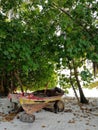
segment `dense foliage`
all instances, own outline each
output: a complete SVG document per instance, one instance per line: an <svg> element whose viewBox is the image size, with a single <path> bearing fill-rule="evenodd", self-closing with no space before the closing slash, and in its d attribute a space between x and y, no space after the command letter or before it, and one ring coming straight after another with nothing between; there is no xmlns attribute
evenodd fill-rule
<svg viewBox="0 0 98 130"><path fill-rule="evenodd" d="M49 83L50 87L57 85L58 77L56 72L60 71L61 69L65 69L69 70L69 74L67 76L59 72L59 83L62 87L66 88L69 86L73 86L74 90L77 88L79 89L81 99L80 100L84 102L85 98L82 91L81 85L79 79L79 75L84 82L91 80L92 75L86 67L85 64L86 59L90 60L94 63L98 63L98 18L97 20L98 14L97 1L89 0L61 0L63 1L55 0L23 0L25 1L20 0L16 0L12 2L9 0L1 0L0 9L0 26L1 24L0 33L0 71L1 87L11 89L17 87L17 79L20 86L24 85L30 88L40 88L44 87ZM84 66L80 73L78 69Z"/></svg>

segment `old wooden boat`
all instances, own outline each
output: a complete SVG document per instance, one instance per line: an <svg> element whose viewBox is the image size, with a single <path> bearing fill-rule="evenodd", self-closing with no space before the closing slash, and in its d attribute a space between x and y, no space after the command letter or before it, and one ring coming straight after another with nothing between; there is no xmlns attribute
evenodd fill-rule
<svg viewBox="0 0 98 130"><path fill-rule="evenodd" d="M14 101L15 103L15 100L19 102L20 102L21 105L27 114L32 114L32 113L40 110L41 109L47 107L45 106L49 106L49 104L53 104L54 112L57 112L59 108L59 111L63 111L64 109L64 104L61 100L64 93L64 91L63 91L59 88L56 87L52 89L47 89L47 91L43 90L39 90L32 93L16 94L9 94L9 98L13 101L12 102Z"/></svg>
<svg viewBox="0 0 98 130"><path fill-rule="evenodd" d="M26 111L27 114L32 114L34 112L38 111L43 108L45 107L50 103L51 103L55 102L56 104L56 100L57 101L61 100L61 95L59 96L45 97L42 98L31 95L24 97L20 97L19 99L20 103L25 111Z"/></svg>

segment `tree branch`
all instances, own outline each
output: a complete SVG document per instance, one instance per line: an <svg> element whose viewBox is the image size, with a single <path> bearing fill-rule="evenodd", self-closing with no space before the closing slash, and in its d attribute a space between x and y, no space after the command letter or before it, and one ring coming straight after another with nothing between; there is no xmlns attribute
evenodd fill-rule
<svg viewBox="0 0 98 130"><path fill-rule="evenodd" d="M61 11L67 15L73 22L79 26L81 26L83 30L87 30L85 31L90 35L90 39L92 39L94 37L93 33L89 33L91 32L86 28L84 27L82 23L78 20L73 18L69 12L63 8L58 7L56 4L56 3L53 2L52 6L57 9Z"/></svg>

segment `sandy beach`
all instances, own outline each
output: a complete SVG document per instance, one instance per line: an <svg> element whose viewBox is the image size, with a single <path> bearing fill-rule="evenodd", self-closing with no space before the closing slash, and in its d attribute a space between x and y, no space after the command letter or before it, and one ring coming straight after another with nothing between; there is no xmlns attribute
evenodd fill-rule
<svg viewBox="0 0 98 130"><path fill-rule="evenodd" d="M2 109L1 111L2 105L1 103L0 108L0 130L98 130L98 97L88 97L89 101L89 104L87 105L81 105L81 109L80 107L77 103L77 100L73 97L71 97L65 96L63 100L64 100L65 108L63 112L56 113L47 111L43 109L41 111L33 113L35 116L35 121L32 123L23 122L18 119L19 115L24 112L22 112L18 113L14 118L13 120L8 120L8 118L5 118L4 114L3 116L2 113ZM0 100L1 102L1 98Z"/></svg>

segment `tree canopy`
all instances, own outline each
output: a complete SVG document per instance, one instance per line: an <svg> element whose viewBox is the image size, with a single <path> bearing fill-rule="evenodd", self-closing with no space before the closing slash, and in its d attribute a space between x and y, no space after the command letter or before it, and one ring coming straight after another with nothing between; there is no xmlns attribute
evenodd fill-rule
<svg viewBox="0 0 98 130"><path fill-rule="evenodd" d="M93 0L61 0L63 1L55 0L23 0L25 1L19 0L12 1L8 0L1 0L0 3L0 46L0 74L1 88L8 89L8 90L14 88L18 86L17 79L20 86L27 86L32 89L33 88L39 88L44 87L48 82L50 87L57 85L58 78L56 72L61 69L66 69L70 70L70 76L68 77L60 74L59 79L60 85L65 87L69 83L74 83L70 85L78 86L81 93L81 87L79 83L79 79L78 76L81 76L81 80L87 81L87 79L91 79L91 75L85 66L85 61L88 59L97 64L98 62L98 10L97 6L98 2ZM79 73L78 69L84 65L84 69ZM86 76L88 78L82 78Z"/></svg>

